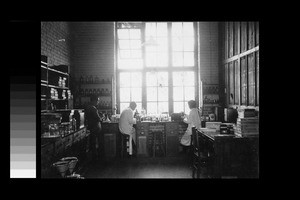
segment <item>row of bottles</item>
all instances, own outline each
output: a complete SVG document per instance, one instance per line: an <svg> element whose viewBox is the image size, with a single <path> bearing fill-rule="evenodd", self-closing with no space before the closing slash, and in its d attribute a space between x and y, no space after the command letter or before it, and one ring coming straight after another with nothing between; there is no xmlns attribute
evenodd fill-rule
<svg viewBox="0 0 300 200"><path fill-rule="evenodd" d="M100 100L98 106L99 109L104 108L104 109L108 109L112 107L112 103L113 102L109 101Z"/></svg>
<svg viewBox="0 0 300 200"><path fill-rule="evenodd" d="M58 84L59 87L66 87L66 83L67 79L66 77L59 77Z"/></svg>
<svg viewBox="0 0 300 200"><path fill-rule="evenodd" d="M206 104L218 104L219 103L219 99L214 99L208 98L206 95L203 100L203 103Z"/></svg>
<svg viewBox="0 0 300 200"><path fill-rule="evenodd" d="M73 99L73 97L70 90L62 90L62 94L61 99ZM50 99L54 99L55 100L59 99L59 97L58 90L54 88L51 88L50 91Z"/></svg>
<svg viewBox="0 0 300 200"><path fill-rule="evenodd" d="M217 86L204 86L203 89L203 93L206 94L218 94L219 92L219 87Z"/></svg>
<svg viewBox="0 0 300 200"><path fill-rule="evenodd" d="M85 83L89 84L93 83L97 84L101 83L102 84L110 83L110 79L109 78L105 79L103 78L101 79L97 76L89 75L91 76L84 76L86 77L81 76L79 80L80 82L80 83L84 84Z"/></svg>
<svg viewBox="0 0 300 200"><path fill-rule="evenodd" d="M85 89L80 89L80 91L79 95L86 96L92 95L107 96L111 95L111 91L108 90L108 88L104 89L104 88L99 89L101 88L95 89L96 88L92 89L87 89L87 88Z"/></svg>
<svg viewBox="0 0 300 200"><path fill-rule="evenodd" d="M97 108L100 109L111 109L112 107L112 102L110 101L100 100L98 105ZM79 105L80 106L85 107L90 103L88 102L84 102Z"/></svg>
<svg viewBox="0 0 300 200"><path fill-rule="evenodd" d="M58 99L58 90L54 88L51 88L50 91L50 98L53 99Z"/></svg>

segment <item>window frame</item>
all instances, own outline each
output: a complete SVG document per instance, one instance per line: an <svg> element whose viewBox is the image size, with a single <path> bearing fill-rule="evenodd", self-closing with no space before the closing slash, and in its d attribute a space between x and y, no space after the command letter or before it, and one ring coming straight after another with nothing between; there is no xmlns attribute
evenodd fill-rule
<svg viewBox="0 0 300 200"><path fill-rule="evenodd" d="M145 108L147 111L147 94L146 77L146 73L154 71L157 72L168 72L168 112L169 114L173 113L174 100L173 99L173 72L192 71L194 72L194 78L195 82L194 86L195 90L194 97L198 107L199 97L199 84L198 75L199 71L198 52L198 26L197 22L193 22L194 40L194 66L178 66L174 67L172 63L173 61L172 36L172 29L171 31L172 22L168 21L162 23L167 23L167 27L168 53L168 65L165 67L160 66L156 67L156 66L151 67L146 65L146 53L145 46L142 46L142 53L143 67L140 69L119 69L118 66L119 51L118 40L118 22L115 23L116 45L116 72L115 70L116 76L116 91L117 113L121 113L120 106L120 73L125 72L141 72L142 76L142 108ZM145 43L145 38L146 40L145 33L146 23L161 23L159 22L146 21L148 22L140 22L141 36L141 44Z"/></svg>

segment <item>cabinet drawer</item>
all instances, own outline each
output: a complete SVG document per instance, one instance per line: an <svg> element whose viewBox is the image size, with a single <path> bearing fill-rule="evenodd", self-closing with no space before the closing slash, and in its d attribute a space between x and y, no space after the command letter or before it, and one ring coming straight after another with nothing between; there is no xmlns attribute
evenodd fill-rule
<svg viewBox="0 0 300 200"><path fill-rule="evenodd" d="M178 128L178 123L174 123L176 122L172 123L166 123L166 130L177 130Z"/></svg>

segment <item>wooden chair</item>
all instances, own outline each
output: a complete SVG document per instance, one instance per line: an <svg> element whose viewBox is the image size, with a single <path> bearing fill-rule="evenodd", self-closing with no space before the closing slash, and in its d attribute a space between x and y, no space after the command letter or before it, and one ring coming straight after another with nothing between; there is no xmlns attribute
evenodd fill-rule
<svg viewBox="0 0 300 200"><path fill-rule="evenodd" d="M122 134L120 131L121 137L121 158L128 157L129 155L129 135L126 134Z"/></svg>

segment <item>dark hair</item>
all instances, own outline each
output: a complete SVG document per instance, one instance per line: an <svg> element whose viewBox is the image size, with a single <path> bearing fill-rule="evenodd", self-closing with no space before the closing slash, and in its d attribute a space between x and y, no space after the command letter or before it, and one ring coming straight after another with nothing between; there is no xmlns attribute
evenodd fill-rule
<svg viewBox="0 0 300 200"><path fill-rule="evenodd" d="M136 102L130 102L129 108L130 107L136 107L137 106Z"/></svg>
<svg viewBox="0 0 300 200"><path fill-rule="evenodd" d="M188 100L188 104L190 108L190 109L195 108L196 108L197 104L196 106L196 101L192 100L190 100L189 102Z"/></svg>
<svg viewBox="0 0 300 200"><path fill-rule="evenodd" d="M91 95L90 98L91 102L96 101L98 101L99 96L97 95Z"/></svg>

